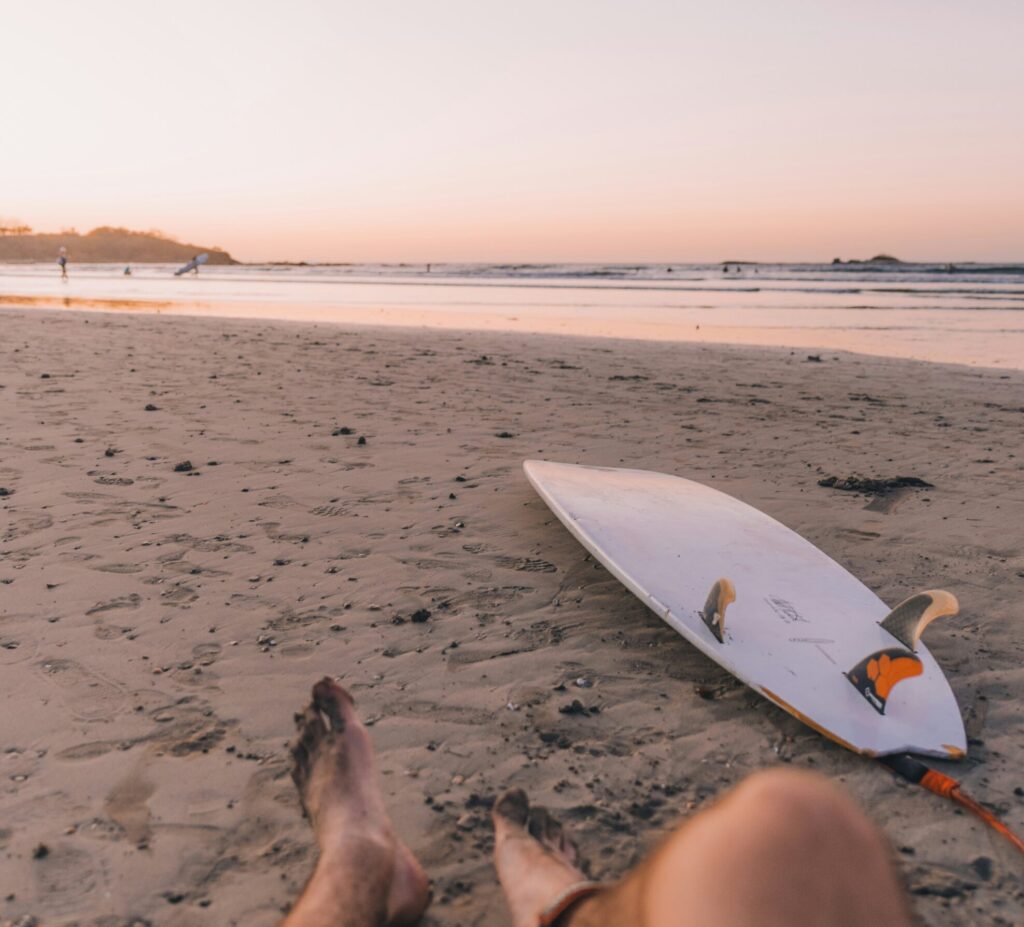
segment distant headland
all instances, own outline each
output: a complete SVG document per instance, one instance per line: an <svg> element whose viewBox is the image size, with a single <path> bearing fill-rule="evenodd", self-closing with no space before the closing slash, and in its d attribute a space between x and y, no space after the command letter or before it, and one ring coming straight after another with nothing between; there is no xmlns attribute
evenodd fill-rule
<svg viewBox="0 0 1024 927"><path fill-rule="evenodd" d="M881 263L886 264L899 264L904 263L900 259L887 254L879 254L865 260L859 259L849 259L845 261L838 257L833 259L832 264L877 264Z"/></svg>
<svg viewBox="0 0 1024 927"><path fill-rule="evenodd" d="M34 233L32 229L18 224L0 223L0 262L22 262L55 261L61 247L66 248L71 263L173 263L186 261L199 253L209 253L209 264L239 264L228 252L215 247L180 242L157 231L140 232L116 227L100 227L83 234L72 229L55 233Z"/></svg>

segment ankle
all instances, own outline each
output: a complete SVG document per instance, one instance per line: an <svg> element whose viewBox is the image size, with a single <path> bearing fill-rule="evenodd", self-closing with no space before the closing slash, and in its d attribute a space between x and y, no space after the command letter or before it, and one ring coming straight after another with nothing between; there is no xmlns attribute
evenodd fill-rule
<svg viewBox="0 0 1024 927"><path fill-rule="evenodd" d="M376 870L385 867L390 869L393 864L395 849L395 841L390 834L383 830L379 832L353 834L344 833L321 840L319 860L316 868L318 872L322 869L332 871L356 869Z"/></svg>

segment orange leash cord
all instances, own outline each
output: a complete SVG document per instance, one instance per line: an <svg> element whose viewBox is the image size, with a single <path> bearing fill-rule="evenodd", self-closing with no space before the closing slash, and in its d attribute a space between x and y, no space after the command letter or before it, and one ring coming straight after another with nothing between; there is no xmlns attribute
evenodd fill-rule
<svg viewBox="0 0 1024 927"><path fill-rule="evenodd" d="M957 780L929 767L908 755L892 755L878 758L882 763L906 781L919 785L935 794L949 799L966 809L1004 837L1020 852L1024 855L1024 841L1006 825L976 801L961 791L961 785Z"/></svg>

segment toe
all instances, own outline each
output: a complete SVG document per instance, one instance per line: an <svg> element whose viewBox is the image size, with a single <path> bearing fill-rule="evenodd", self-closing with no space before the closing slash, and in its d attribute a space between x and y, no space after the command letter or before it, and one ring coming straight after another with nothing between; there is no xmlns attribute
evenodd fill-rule
<svg viewBox="0 0 1024 927"><path fill-rule="evenodd" d="M341 731L345 729L345 714L353 710L354 704L352 699L347 691L328 677L324 677L313 687L313 700L318 709L330 719L332 730Z"/></svg>
<svg viewBox="0 0 1024 927"><path fill-rule="evenodd" d="M529 803L526 794L522 789L515 788L506 791L498 798L493 807L492 815L496 818L501 818L520 827L526 827L529 811Z"/></svg>
<svg viewBox="0 0 1024 927"><path fill-rule="evenodd" d="M537 806L530 809L527 825L527 829L532 837L542 843L545 839L547 830L551 823L550 815L546 808L541 806Z"/></svg>
<svg viewBox="0 0 1024 927"><path fill-rule="evenodd" d="M580 862L578 849L575 843L565 834L563 830L556 845L557 851L561 854L564 859L572 865L578 865Z"/></svg>
<svg viewBox="0 0 1024 927"><path fill-rule="evenodd" d="M311 703L303 713L294 715L297 731L297 737L291 748L291 754L293 761L292 778L301 791L304 785L308 781L312 757L316 754L319 745L327 733L325 724L318 710Z"/></svg>
<svg viewBox="0 0 1024 927"><path fill-rule="evenodd" d="M316 706L311 704L305 710L298 725L298 742L304 745L311 754L315 753L317 747L327 734L327 727L320 712Z"/></svg>
<svg viewBox="0 0 1024 927"><path fill-rule="evenodd" d="M291 773L292 778L296 785L301 789L309 774L309 755L307 749L301 741L297 741L291 748L291 754L293 762Z"/></svg>
<svg viewBox="0 0 1024 927"><path fill-rule="evenodd" d="M549 814L544 834L544 840L554 850L561 851L565 841L563 828L560 822Z"/></svg>

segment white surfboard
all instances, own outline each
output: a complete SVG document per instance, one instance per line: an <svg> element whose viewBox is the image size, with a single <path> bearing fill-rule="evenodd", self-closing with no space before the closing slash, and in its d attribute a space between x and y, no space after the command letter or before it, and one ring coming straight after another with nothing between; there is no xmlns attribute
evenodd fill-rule
<svg viewBox="0 0 1024 927"><path fill-rule="evenodd" d="M763 513L730 496L693 481L653 472L526 460L524 470L535 489L564 525L609 571L682 636L746 684L821 733L856 752L873 756L910 752L946 758L963 757L967 742L958 706L944 674L918 636L931 618L955 612L956 602L948 593L927 593L908 601L893 613L871 590L807 540Z"/></svg>
<svg viewBox="0 0 1024 927"><path fill-rule="evenodd" d="M199 266L205 264L209 259L209 253L203 253L196 256L185 265L175 271L175 275L179 276L193 270L197 270Z"/></svg>

